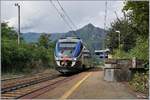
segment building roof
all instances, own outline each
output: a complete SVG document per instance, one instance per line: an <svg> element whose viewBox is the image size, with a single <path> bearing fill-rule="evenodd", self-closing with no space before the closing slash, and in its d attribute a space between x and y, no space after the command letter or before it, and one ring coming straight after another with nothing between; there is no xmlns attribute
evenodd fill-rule
<svg viewBox="0 0 150 100"><path fill-rule="evenodd" d="M101 52L109 52L111 50L108 49L104 49L106 50L97 50L93 51L96 53Z"/></svg>

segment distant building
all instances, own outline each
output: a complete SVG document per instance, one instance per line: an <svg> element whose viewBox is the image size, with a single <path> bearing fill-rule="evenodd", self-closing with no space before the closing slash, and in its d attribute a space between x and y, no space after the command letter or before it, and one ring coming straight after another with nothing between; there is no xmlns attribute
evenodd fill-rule
<svg viewBox="0 0 150 100"><path fill-rule="evenodd" d="M94 51L96 55L97 55L101 58L109 58L109 54L110 50L108 49L104 49L106 50L96 50Z"/></svg>

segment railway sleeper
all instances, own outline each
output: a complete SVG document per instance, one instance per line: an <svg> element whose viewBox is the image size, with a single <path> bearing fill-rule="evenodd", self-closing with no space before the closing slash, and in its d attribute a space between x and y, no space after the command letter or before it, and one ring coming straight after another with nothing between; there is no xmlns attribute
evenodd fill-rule
<svg viewBox="0 0 150 100"><path fill-rule="evenodd" d="M42 79L42 78L38 80L34 80L26 83L18 84L15 86L8 87L6 88L2 88L1 92L2 94L7 92L16 90L20 88L26 87L32 85L42 82L46 81L50 79L52 79L52 77L48 77L50 76L47 77ZM57 76L56 75L56 77L57 77ZM54 78L55 78L55 77L54 76Z"/></svg>

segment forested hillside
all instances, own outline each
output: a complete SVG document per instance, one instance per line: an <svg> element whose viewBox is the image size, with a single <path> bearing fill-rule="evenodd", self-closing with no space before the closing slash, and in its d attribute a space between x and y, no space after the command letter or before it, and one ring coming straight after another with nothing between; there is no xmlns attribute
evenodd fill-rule
<svg viewBox="0 0 150 100"><path fill-rule="evenodd" d="M70 31L66 33L50 33L51 35L50 40L55 41L56 41L60 38L63 37L72 36L76 36L76 35L82 39L84 43L86 43L88 48L92 51L94 51L96 49L102 49L103 41L105 38L106 33L105 33L103 29L96 27L95 26L91 24L88 24L83 27L79 29L74 31ZM30 32L28 33L23 33L22 35L22 39L23 37L25 41L29 43L32 42L37 42L39 37L40 37L41 34L39 33Z"/></svg>

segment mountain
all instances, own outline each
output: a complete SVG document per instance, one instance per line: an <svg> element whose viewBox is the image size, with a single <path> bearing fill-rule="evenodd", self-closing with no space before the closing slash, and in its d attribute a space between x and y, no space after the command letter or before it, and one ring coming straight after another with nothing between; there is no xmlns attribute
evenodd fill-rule
<svg viewBox="0 0 150 100"><path fill-rule="evenodd" d="M66 33L52 33L50 39L53 41L57 41L59 38L69 36L75 36L76 33L77 35L77 36L81 38L87 47L89 49L93 51L96 49L102 49L103 41L104 37L105 39L106 34L104 30L105 29L103 29L96 27L90 23L81 28L75 31L70 31ZM22 36L26 42L30 43L31 42L37 42L41 34L41 33L30 32L28 33L22 33Z"/></svg>
<svg viewBox="0 0 150 100"><path fill-rule="evenodd" d="M26 33L22 33L21 35L24 40L28 43L35 42L37 42L41 34L39 33L33 32L30 32Z"/></svg>

